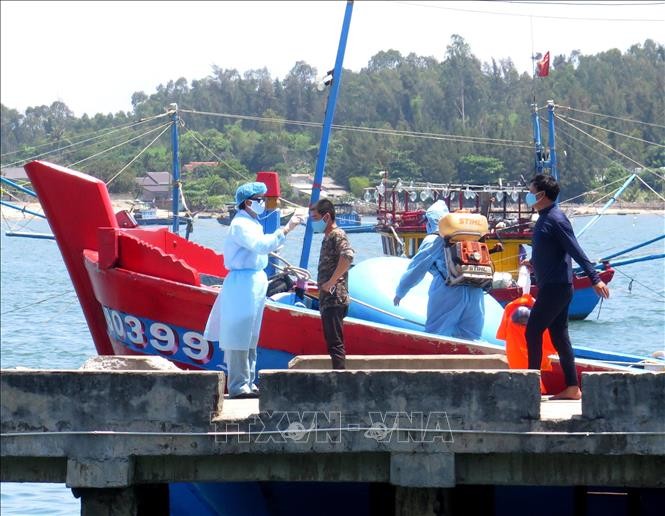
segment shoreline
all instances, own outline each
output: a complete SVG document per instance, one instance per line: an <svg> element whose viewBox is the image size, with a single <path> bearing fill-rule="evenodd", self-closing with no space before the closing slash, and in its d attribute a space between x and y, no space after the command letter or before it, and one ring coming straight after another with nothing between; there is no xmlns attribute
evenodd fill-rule
<svg viewBox="0 0 665 516"><path fill-rule="evenodd" d="M616 207L610 208L603 214L608 215L637 215L652 214L665 216L665 206L658 207L654 207L654 203L624 203ZM567 205L569 206L564 206L564 210L568 216L583 216L596 215L600 208L596 207ZM3 205L1 209L2 218L9 220L22 220L35 216L8 207ZM122 210L130 210L135 203L134 199L123 198L119 197L111 200L112 208L115 213ZM19 202L11 200L11 203L24 209L39 213L43 213L39 202ZM370 216L375 215L375 208L369 209L369 206L356 205L355 208L361 215L366 215ZM206 218L215 217L220 213L212 212L200 212L196 215L202 215Z"/></svg>

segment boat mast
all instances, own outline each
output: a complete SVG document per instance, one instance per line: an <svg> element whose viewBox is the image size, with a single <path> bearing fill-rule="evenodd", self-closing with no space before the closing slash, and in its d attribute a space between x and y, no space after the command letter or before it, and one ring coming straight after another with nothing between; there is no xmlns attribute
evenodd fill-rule
<svg viewBox="0 0 665 516"><path fill-rule="evenodd" d="M336 103L342 76L342 65L347 41L353 6L353 1L349 0L347 3L338 49L335 66L331 81L332 81L327 103L315 173L312 189L309 207L311 208L319 199L325 164L327 156L329 138L332 126ZM309 256L312 238L312 230L311 221L308 217L306 226L304 239L300 262L300 267L306 269L308 266Z"/></svg>
<svg viewBox="0 0 665 516"><path fill-rule="evenodd" d="M172 122L172 132L171 130L172 143L172 201L173 221L172 232L178 234L179 232L179 214L180 184L179 153L179 140L178 127L179 123L178 108L177 103L171 103L168 112L171 116Z"/></svg>
<svg viewBox="0 0 665 516"><path fill-rule="evenodd" d="M541 140L541 136L540 121L538 117L537 105L534 101L532 105L532 117L533 135L535 150L535 162L534 162L536 174L542 174L544 166L544 149Z"/></svg>
<svg viewBox="0 0 665 516"><path fill-rule="evenodd" d="M548 129L549 159L548 161L551 174L556 181L559 182L559 177L556 157L555 138L554 109L555 105L553 100L547 100L548 114Z"/></svg>
<svg viewBox="0 0 665 516"><path fill-rule="evenodd" d="M554 112L555 105L553 100L547 100L548 118L548 147L547 152L543 146L541 134L540 122L537 111L537 106L534 102L532 105L532 116L533 134L535 150L535 168L536 174L542 174L545 169L549 169L552 177L558 182L559 178L556 156L555 137Z"/></svg>

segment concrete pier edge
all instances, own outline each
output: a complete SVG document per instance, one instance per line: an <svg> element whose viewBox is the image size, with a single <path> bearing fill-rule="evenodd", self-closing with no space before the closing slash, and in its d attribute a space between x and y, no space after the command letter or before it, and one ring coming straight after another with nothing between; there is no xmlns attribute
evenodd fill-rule
<svg viewBox="0 0 665 516"><path fill-rule="evenodd" d="M257 480L383 482L395 485L407 499L404 489L431 490L469 484L514 485L596 485L646 487L665 487L665 415L662 402L665 378L663 373L592 373L583 375L581 411L563 414L560 419L542 418L538 372L506 370L289 370L261 371L261 400L223 400L224 374L213 372L151 370L97 370L47 371L2 370L0 374L1 482L65 482L79 494L89 510L106 500L124 504L129 515L139 502L134 488L176 482Z"/></svg>

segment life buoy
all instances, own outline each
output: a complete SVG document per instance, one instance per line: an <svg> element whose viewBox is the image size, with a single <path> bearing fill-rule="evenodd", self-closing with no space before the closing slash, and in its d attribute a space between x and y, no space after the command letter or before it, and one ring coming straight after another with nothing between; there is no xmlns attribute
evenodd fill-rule
<svg viewBox="0 0 665 516"><path fill-rule="evenodd" d="M504 310L502 319L496 334L497 339L506 341L506 355L510 369L528 369L528 353L525 333L526 331L526 320L522 318L522 312L516 312L519 308L524 307L530 309L533 305L536 299L530 294L526 294L509 303ZM548 371L552 370L552 364L548 357L556 352L550 337L549 330L546 330L543 335L543 352L540 371ZM541 379L541 392L545 392L544 386ZM514 313L517 317L513 317Z"/></svg>

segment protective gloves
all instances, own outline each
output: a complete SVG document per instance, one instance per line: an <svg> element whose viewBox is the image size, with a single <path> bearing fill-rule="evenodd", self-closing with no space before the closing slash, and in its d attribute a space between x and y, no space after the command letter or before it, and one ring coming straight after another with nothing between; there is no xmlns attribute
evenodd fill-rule
<svg viewBox="0 0 665 516"><path fill-rule="evenodd" d="M303 223L303 217L297 214L294 214L286 225L285 229L286 233L290 232L301 224Z"/></svg>

